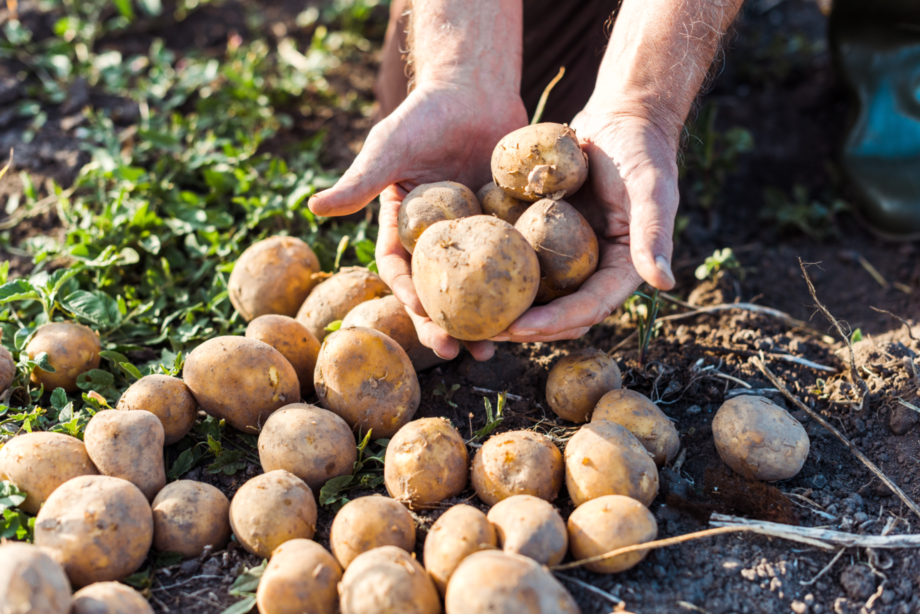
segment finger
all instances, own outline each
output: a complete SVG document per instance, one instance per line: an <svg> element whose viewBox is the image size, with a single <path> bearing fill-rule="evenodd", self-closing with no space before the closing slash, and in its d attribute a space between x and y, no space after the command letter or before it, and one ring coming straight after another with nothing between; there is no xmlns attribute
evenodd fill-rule
<svg viewBox="0 0 920 614"><path fill-rule="evenodd" d="M493 338L492 341L498 342L501 341L507 341L520 343L543 342L547 342L573 339L577 339L583 336L589 331L591 327L581 327L550 335L519 336L508 333L504 333Z"/></svg>
<svg viewBox="0 0 920 614"><path fill-rule="evenodd" d="M399 240L397 218L400 205L399 196L399 187L387 188L381 196L381 208L379 218L379 229L375 252L376 261L380 276L390 288L396 298L416 314L422 316L427 315L419 299L412 280L411 269L411 257Z"/></svg>
<svg viewBox="0 0 920 614"><path fill-rule="evenodd" d="M488 361L494 356L495 350L494 343L490 340L483 341L464 341L463 343L475 360L480 361Z"/></svg>
<svg viewBox="0 0 920 614"><path fill-rule="evenodd" d="M450 336L430 319L424 316L420 316L409 311L407 311L416 329L420 342L425 346L433 350L440 358L450 360L456 357L459 353L460 349L458 341Z"/></svg>
<svg viewBox="0 0 920 614"><path fill-rule="evenodd" d="M676 282L670 265L673 247L674 220L679 202L676 164L673 168L650 165L636 171L629 183L630 217L629 235L632 261L639 275L653 287L664 290L672 289Z"/></svg>

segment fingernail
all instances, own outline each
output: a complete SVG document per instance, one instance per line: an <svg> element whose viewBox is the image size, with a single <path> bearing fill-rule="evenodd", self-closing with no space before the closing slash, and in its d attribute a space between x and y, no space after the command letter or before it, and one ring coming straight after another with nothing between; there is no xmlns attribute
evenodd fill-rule
<svg viewBox="0 0 920 614"><path fill-rule="evenodd" d="M538 331L529 330L526 330L522 331L514 331L513 335L518 336L529 336L536 335Z"/></svg>
<svg viewBox="0 0 920 614"><path fill-rule="evenodd" d="M432 349L432 350L436 355L439 358L443 360L450 360L450 359L438 353L436 350Z"/></svg>
<svg viewBox="0 0 920 614"><path fill-rule="evenodd" d="M676 282L668 260L662 255L655 256L655 262L656 266L669 280L671 284L675 284Z"/></svg>

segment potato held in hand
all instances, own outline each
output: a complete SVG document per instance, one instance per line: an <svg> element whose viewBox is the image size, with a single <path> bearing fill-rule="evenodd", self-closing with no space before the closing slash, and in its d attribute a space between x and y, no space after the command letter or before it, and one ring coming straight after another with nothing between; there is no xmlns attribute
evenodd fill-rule
<svg viewBox="0 0 920 614"><path fill-rule="evenodd" d="M137 486L151 502L166 482L163 452L164 432L161 421L152 413L142 410L127 412L115 410L105 410L97 413L86 426L84 439L87 452L102 475L125 479Z"/></svg>
<svg viewBox="0 0 920 614"><path fill-rule="evenodd" d="M646 397L639 393L626 389L618 389L607 393L600 400L594 410L591 421L605 420L619 424L629 430L652 455L657 466L662 466L674 460L680 449L679 435L676 428L666 414Z"/></svg>
<svg viewBox="0 0 920 614"><path fill-rule="evenodd" d="M493 181L482 187L476 195L481 205L483 215L494 216L510 224L514 225L531 204L529 202L520 200L507 193L497 186Z"/></svg>
<svg viewBox="0 0 920 614"><path fill-rule="evenodd" d="M494 182L507 193L521 200L534 202L546 197L556 200L573 194L584 184L588 174L588 157L582 150L574 130L564 125L547 122L523 127L507 135L500 140L493 152L491 160L491 169Z"/></svg>
<svg viewBox="0 0 920 614"><path fill-rule="evenodd" d="M565 523L559 514L551 504L542 499L528 495L518 495L507 498L493 506L487 516L489 521L495 528L498 540L505 552L527 556L544 565L555 565L562 561L568 548L568 536Z"/></svg>
<svg viewBox="0 0 920 614"><path fill-rule="evenodd" d="M575 422L586 422L600 399L606 392L621 388L621 375L615 360L604 352L593 348L587 348L573 352L559 360L551 369L547 380L546 393L547 400L552 410L563 419Z"/></svg>
<svg viewBox="0 0 920 614"><path fill-rule="evenodd" d="M368 300L390 294L390 290L378 275L364 268L358 267L343 267L340 271L316 286L301 306L295 318L312 333L321 343L328 334L326 327L338 320L342 320L355 306Z"/></svg>
<svg viewBox="0 0 920 614"><path fill-rule="evenodd" d="M574 559L579 560L601 555L614 550L656 540L658 530L657 523L649 509L633 498L619 495L607 495L592 500L578 507L570 516L568 522L568 532L571 551ZM627 570L639 563L647 554L649 550L639 550L585 565L586 568L597 573L617 573Z"/></svg>
<svg viewBox="0 0 920 614"><path fill-rule="evenodd" d="M404 550L394 546L384 546L364 553L357 557L345 571L340 586L340 596L341 614L439 614L441 610L439 597L431 579L420 564Z"/></svg>
<svg viewBox="0 0 920 614"><path fill-rule="evenodd" d="M60 565L39 547L30 544L15 542L6 542L0 546L0 612L38 614L69 614L71 606L71 587L67 577Z"/></svg>
<svg viewBox="0 0 920 614"><path fill-rule="evenodd" d="M44 352L48 354L48 361L55 371L49 372L37 367L32 371L31 381L37 385L43 385L47 393L59 387L68 392L76 392L78 388L76 382L78 376L85 372L99 367L101 359L100 355L101 347L98 335L88 327L70 322L56 322L43 325L35 333L25 348L29 358L34 360L38 355Z"/></svg>
<svg viewBox="0 0 920 614"><path fill-rule="evenodd" d="M433 224L440 221L457 219L482 214L479 201L474 193L464 185L449 181L427 184L421 184L407 194L400 207L398 214L398 236L403 246L411 255L421 234Z"/></svg>
<svg viewBox="0 0 920 614"><path fill-rule="evenodd" d="M488 505L494 505L502 500L515 495L532 495L548 501L555 500L563 483L564 475L563 457L558 448L546 437L532 431L511 431L492 436L479 450L474 457L471 473L473 486L480 499Z"/></svg>
<svg viewBox="0 0 920 614"><path fill-rule="evenodd" d="M300 384L301 396L307 398L314 390L314 371L321 344L309 330L293 318L281 315L264 315L255 319L247 325L245 337L266 343L281 353L294 369Z"/></svg>
<svg viewBox="0 0 920 614"><path fill-rule="evenodd" d="M145 376L130 386L118 401L116 409L124 411L143 410L154 414L162 423L164 430L164 445L172 445L182 439L193 427L197 417L197 402L189 389L181 379L164 375L155 374Z"/></svg>
<svg viewBox="0 0 920 614"><path fill-rule="evenodd" d="M331 550L343 568L347 568L357 556L372 549L384 546L396 546L410 553L415 549L416 531L412 517L404 506L393 499L377 495L356 498L349 502L338 512L333 521L330 533Z"/></svg>
<svg viewBox="0 0 920 614"><path fill-rule="evenodd" d="M451 497L459 495L466 487L468 468L468 455L465 443L457 430L444 418L423 418L406 424L393 436L386 449L384 474L386 487L391 497L407 505L412 509L429 507Z"/></svg>
<svg viewBox="0 0 920 614"><path fill-rule="evenodd" d="M289 540L298 538L311 539L316 531L317 509L313 493L304 482L291 473L283 470L276 470L252 478L237 491L230 504L230 522L234 535L247 551L263 558L269 558L276 548Z"/></svg>
<svg viewBox="0 0 920 614"><path fill-rule="evenodd" d="M184 558L193 558L201 555L208 545L216 552L224 548L230 539L231 531L229 520L230 503L225 495L214 486L190 480L179 480L169 484L160 491L152 503L154 530L153 548L157 551L181 554Z"/></svg>
<svg viewBox="0 0 920 614"><path fill-rule="evenodd" d="M417 372L446 361L438 357L431 349L424 346L420 341L415 327L404 305L393 294L383 297L371 299L356 306L343 318L341 328L349 328L360 327L372 329L387 335L405 350Z"/></svg>
<svg viewBox="0 0 920 614"><path fill-rule="evenodd" d="M342 578L342 568L332 555L324 548L315 542L307 539L293 539L281 545L274 551L258 585L257 596L257 606L260 614L339 614L339 599L337 587Z"/></svg>
<svg viewBox="0 0 920 614"><path fill-rule="evenodd" d="M71 614L153 614L154 610L143 596L131 587L115 582L100 582L86 587L74 594L73 609Z"/></svg>
<svg viewBox="0 0 920 614"><path fill-rule="evenodd" d="M426 569L431 576L439 592L444 596L449 581L455 570L466 557L482 550L497 547L497 538L494 528L483 512L469 505L461 504L452 507L439 517L429 531L424 543L424 561Z"/></svg>

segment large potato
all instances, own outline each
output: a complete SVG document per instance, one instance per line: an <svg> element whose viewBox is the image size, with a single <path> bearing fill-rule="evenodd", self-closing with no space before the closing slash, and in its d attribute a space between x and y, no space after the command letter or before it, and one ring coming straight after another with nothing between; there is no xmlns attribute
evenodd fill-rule
<svg viewBox="0 0 920 614"><path fill-rule="evenodd" d="M340 587L340 598L341 614L439 614L441 610L439 596L431 579L420 564L404 550L394 546L382 546L359 555L345 571Z"/></svg>
<svg viewBox="0 0 920 614"><path fill-rule="evenodd" d="M498 544L494 528L483 512L469 505L459 504L448 509L432 526L427 535L424 545L424 564L441 595L445 594L449 580L460 563L468 556L484 549L496 548Z"/></svg>
<svg viewBox="0 0 920 614"><path fill-rule="evenodd" d="M618 494L632 497L647 506L652 502L657 494L659 481L656 465L639 440L623 426L609 421L599 420L585 425L569 440L565 452L565 482L572 501L576 507L590 500L606 495Z"/></svg>
<svg viewBox="0 0 920 614"><path fill-rule="evenodd" d="M574 510L568 519L568 533L571 552L574 559L579 560L601 555L614 550L656 540L658 529L654 515L644 505L632 498L620 495L607 495L589 501ZM627 570L639 563L646 555L649 550L640 550L593 563L585 564L586 568L597 573L617 573Z"/></svg>
<svg viewBox="0 0 920 614"><path fill-rule="evenodd" d="M622 385L620 372L615 360L604 352L593 348L586 348L572 352L559 360L551 369L547 380L546 391L547 400L552 410L561 418L579 423L588 421L590 414L603 395L612 390L619 389Z"/></svg>
<svg viewBox="0 0 920 614"><path fill-rule="evenodd" d="M134 589L118 582L101 582L85 587L74 594L72 614L154 614L154 610L143 596Z"/></svg>
<svg viewBox="0 0 920 614"><path fill-rule="evenodd" d="M314 384L313 380L317 357L320 349L320 344L316 337L300 323L291 317L280 315L265 315L252 320L247 327L245 336L266 343L276 349L293 367L300 384L301 395L304 399L314 391Z"/></svg>
<svg viewBox="0 0 920 614"><path fill-rule="evenodd" d="M78 439L64 434L45 432L34 432L17 435L0 448L0 480L10 481L26 494L27 498L19 507L30 514L37 514L41 506L60 485L75 477L87 475L98 475L98 471L87 453L84 443Z"/></svg>
<svg viewBox="0 0 920 614"><path fill-rule="evenodd" d="M164 445L172 445L182 439L193 427L197 417L197 404L191 392L181 379L160 374L146 375L130 386L120 398L115 409L127 411L142 410L152 413L161 421L164 429Z"/></svg>
<svg viewBox="0 0 920 614"><path fill-rule="evenodd" d="M527 556L542 564L549 565L558 564L564 557L568 547L568 536L565 523L554 507L549 503L542 499L528 495L516 495L503 500L493 506L486 517L495 529L499 544L505 552Z"/></svg>
<svg viewBox="0 0 920 614"><path fill-rule="evenodd" d="M785 410L763 397L755 396L739 396L725 402L719 409L712 423L713 438L718 452L723 461L739 474L765 481L774 481L788 479L799 473L809 453L810 443L808 435L802 425Z"/></svg>
<svg viewBox="0 0 920 614"><path fill-rule="evenodd" d="M314 492L318 492L329 479L344 475L350 475L357 460L357 450L354 435L346 422L335 413L307 404L293 404L280 409L270 416L259 435L258 446L261 465L265 472L283 469L302 479Z"/></svg>
<svg viewBox="0 0 920 614"><path fill-rule="evenodd" d="M312 249L304 242L294 237L274 236L255 243L245 250L235 264L228 281L228 289L231 302L244 319L248 321L262 315L275 314L294 316L298 309L321 278L319 261Z"/></svg>
<svg viewBox="0 0 920 614"><path fill-rule="evenodd" d="M241 337L223 336L205 342L190 353L184 366L183 379L204 411L246 433L257 433L271 413L283 406L300 401L300 385L294 368L277 350L260 341Z"/></svg>
<svg viewBox="0 0 920 614"><path fill-rule="evenodd" d="M591 421L605 420L619 424L628 429L652 455L656 465L662 466L675 460L680 448L679 433L667 415L644 395L628 389L618 389L606 393L597 404L592 415Z"/></svg>
<svg viewBox="0 0 920 614"><path fill-rule="evenodd" d="M30 544L14 542L5 542L0 547L0 612L14 614L69 614L71 606L71 587L66 575L60 565L41 549Z"/></svg>
<svg viewBox="0 0 920 614"><path fill-rule="evenodd" d="M505 432L492 436L477 452L473 460L471 475L473 487L481 500L491 506L502 500L515 495L532 495L551 502L557 497L564 478L564 467L562 454L552 441L541 434L526 430Z"/></svg>
<svg viewBox="0 0 920 614"><path fill-rule="evenodd" d="M457 430L444 418L423 418L404 425L393 437L386 448L384 474L386 487L390 496L414 509L430 507L445 499L459 495L467 487L468 455L465 443Z"/></svg>
<svg viewBox="0 0 920 614"><path fill-rule="evenodd" d="M336 331L324 341L318 359L314 379L320 405L339 415L353 428L365 433L372 429L374 438L389 438L412 419L420 403L420 387L416 373L406 352L393 340L380 332L365 328L355 327Z"/></svg>
<svg viewBox="0 0 920 614"><path fill-rule="evenodd" d="M45 371L37 367L32 371L31 380L35 384L44 386L45 390L49 392L59 387L68 392L78 391L76 380L80 374L99 367L101 359L100 355L101 347L98 335L88 327L73 322L56 322L43 325L34 334L25 349L30 359L34 359L43 352L47 353L50 365L55 369L54 373Z"/></svg>
<svg viewBox="0 0 920 614"><path fill-rule="evenodd" d="M4 347L0 345L0 392L3 392L11 386L16 376L16 365L11 353Z"/></svg>
<svg viewBox="0 0 920 614"><path fill-rule="evenodd" d="M410 254L414 251L415 246L422 233L433 224L440 221L457 219L482 214L479 201L474 193L464 185L449 181L427 184L421 184L407 194L400 207L398 214L398 235L401 243Z"/></svg>
<svg viewBox="0 0 920 614"><path fill-rule="evenodd" d="M534 250L514 227L499 219L487 216L475 216L458 220L439 222L430 227L421 238L412 257L413 280L420 300L429 317L452 337L469 341L488 339L504 331L531 306L536 295L540 278L539 264Z"/></svg>
<svg viewBox="0 0 920 614"><path fill-rule="evenodd" d="M104 410L95 414L86 427L84 438L87 453L102 475L124 479L136 485L150 502L165 485L166 481L163 451L164 431L161 421L153 414L143 410L132 411Z"/></svg>
<svg viewBox="0 0 920 614"><path fill-rule="evenodd" d="M307 539L293 539L281 545L274 551L258 585L257 594L257 606L260 614L339 614L339 599L337 587L342 578L342 568L333 556L324 548L315 542Z"/></svg>
<svg viewBox="0 0 920 614"><path fill-rule="evenodd" d="M229 518L230 502L220 490L211 485L189 480L179 480L166 485L152 502L154 529L153 549L157 551L177 553L186 558L194 558L202 554L208 545L216 552L223 549L229 541L231 533Z"/></svg>
<svg viewBox="0 0 920 614"><path fill-rule="evenodd" d="M390 294L390 290L378 275L364 268L358 267L345 267L315 287L300 307L295 319L303 325L321 342L327 334L326 327L336 321L341 320L357 305L368 300Z"/></svg>
<svg viewBox="0 0 920 614"><path fill-rule="evenodd" d="M531 203L520 200L505 192L493 182L489 182L476 193L481 206L483 214L494 216L510 224L514 225Z"/></svg>
<svg viewBox="0 0 920 614"><path fill-rule="evenodd" d="M357 556L372 549L384 546L396 546L410 553L415 549L416 531L413 519L405 507L393 499L377 495L356 498L349 502L338 512L333 521L330 533L330 543L332 552L343 568L347 568Z"/></svg>
<svg viewBox="0 0 920 614"><path fill-rule="evenodd" d="M493 151L491 162L494 183L510 195L521 200L534 202L544 198L560 199L573 194L584 184L588 173L588 158L581 148L574 130L564 125L547 122L524 127L510 133L500 140Z"/></svg>
<svg viewBox="0 0 920 614"><path fill-rule="evenodd" d="M431 349L424 346L420 341L415 327L403 304L393 294L383 297L371 299L356 306L343 318L341 328L363 327L379 331L397 342L407 353L416 371L420 371L446 361L438 357Z"/></svg>
<svg viewBox="0 0 920 614"><path fill-rule="evenodd" d="M288 471L276 470L255 477L245 483L234 496L230 505L230 524L234 535L246 550L263 558L269 558L276 548L289 540L299 538L311 539L316 531L317 509L314 495L307 484Z"/></svg>
<svg viewBox="0 0 920 614"><path fill-rule="evenodd" d="M47 551L64 569L73 585L79 588L96 582L119 580L137 571L145 560L153 540L153 521L150 505L142 492L133 484L123 479L106 476L82 476L70 480L54 491L38 514L35 524L34 543Z"/></svg>

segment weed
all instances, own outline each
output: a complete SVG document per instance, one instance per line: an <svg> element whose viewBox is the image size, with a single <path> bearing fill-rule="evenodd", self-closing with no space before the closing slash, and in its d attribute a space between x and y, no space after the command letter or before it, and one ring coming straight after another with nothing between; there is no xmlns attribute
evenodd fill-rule
<svg viewBox="0 0 920 614"><path fill-rule="evenodd" d="M655 289L651 296L642 292L637 291L627 300L624 306L636 322L639 348L639 364L644 366L650 341L657 335L660 326L657 319L660 308L659 290Z"/></svg>
<svg viewBox="0 0 920 614"><path fill-rule="evenodd" d="M817 240L821 240L839 236L839 230L837 226L837 216L850 208L843 199L832 199L827 203L809 197L807 187L797 184L793 187L791 200L781 189L771 187L764 190L765 206L761 214L762 219L775 223L782 230L795 229Z"/></svg>
<svg viewBox="0 0 920 614"><path fill-rule="evenodd" d="M728 177L735 172L738 156L753 149L754 144L752 135L747 130L738 127L732 128L724 133L717 132L715 125L718 109L716 104L710 103L704 106L695 122L689 128L688 144L683 160L681 174L692 173L690 185L693 196L700 205L707 209L712 207Z"/></svg>
<svg viewBox="0 0 920 614"><path fill-rule="evenodd" d="M494 415L491 401L487 398L483 399L486 412L486 425L481 429L474 432L472 441L481 441L496 429L504 420L503 414L507 398L507 391L503 391L497 398L497 404Z"/></svg>
<svg viewBox="0 0 920 614"><path fill-rule="evenodd" d="M449 390L447 388L444 382L440 382L432 393L433 396L442 396L447 404L452 408L456 408L459 406L452 401L452 397L456 391L460 389L460 384L453 384Z"/></svg>
<svg viewBox="0 0 920 614"><path fill-rule="evenodd" d="M714 251L712 255L706 258L704 262L695 271L695 277L700 281L713 278L719 273L723 271L728 271L734 273L740 280L744 279L745 271L735 256L731 248L722 248L724 249Z"/></svg>
<svg viewBox="0 0 920 614"><path fill-rule="evenodd" d="M368 450L372 433L370 429L357 447L358 456L353 468L352 474L333 478L327 481L320 491L319 501L321 505L330 507L335 513L350 500L346 493L357 488L375 488L384 482L383 471L386 448L389 443L389 439L378 439L373 443L377 448L376 452Z"/></svg>

